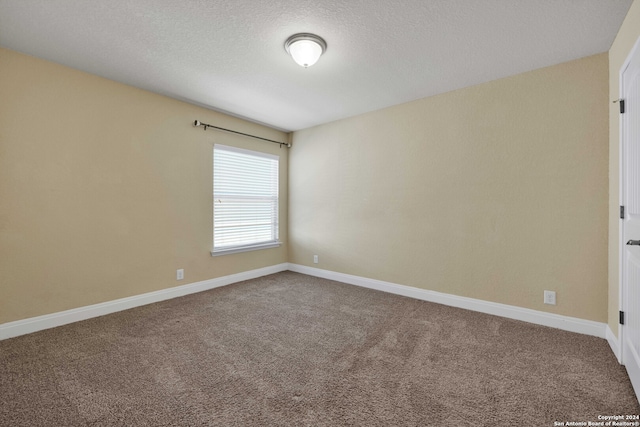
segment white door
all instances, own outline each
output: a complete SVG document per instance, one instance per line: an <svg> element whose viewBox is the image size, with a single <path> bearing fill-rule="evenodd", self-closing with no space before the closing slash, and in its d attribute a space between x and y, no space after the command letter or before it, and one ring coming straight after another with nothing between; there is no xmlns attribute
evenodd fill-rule
<svg viewBox="0 0 640 427"><path fill-rule="evenodd" d="M640 39L634 48L621 75L621 98L624 102L624 111L622 115L621 140L621 186L622 203L625 209L622 227L622 235L623 239L621 247L622 267L622 302L624 313L624 325L621 330L622 346L622 360L628 372L636 394L640 398Z"/></svg>

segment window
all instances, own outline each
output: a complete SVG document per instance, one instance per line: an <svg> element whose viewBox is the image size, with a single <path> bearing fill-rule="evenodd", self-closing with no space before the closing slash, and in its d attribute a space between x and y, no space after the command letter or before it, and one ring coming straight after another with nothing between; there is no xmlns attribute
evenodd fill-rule
<svg viewBox="0 0 640 427"><path fill-rule="evenodd" d="M278 188L279 160L278 156L215 144L213 154L213 248L212 255L218 255L279 246L278 235Z"/></svg>

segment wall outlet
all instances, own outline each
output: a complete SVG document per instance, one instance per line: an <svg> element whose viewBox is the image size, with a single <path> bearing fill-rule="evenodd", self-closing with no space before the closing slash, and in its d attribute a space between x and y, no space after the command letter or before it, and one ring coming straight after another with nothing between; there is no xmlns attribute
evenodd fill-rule
<svg viewBox="0 0 640 427"><path fill-rule="evenodd" d="M318 264L319 260L318 255L314 255L313 258L313 262L316 264Z"/></svg>
<svg viewBox="0 0 640 427"><path fill-rule="evenodd" d="M183 280L184 278L184 269L179 269L177 270L176 271L176 279L179 280Z"/></svg>
<svg viewBox="0 0 640 427"><path fill-rule="evenodd" d="M545 290L544 293L544 304L555 305L556 305L556 292L554 291L549 291Z"/></svg>

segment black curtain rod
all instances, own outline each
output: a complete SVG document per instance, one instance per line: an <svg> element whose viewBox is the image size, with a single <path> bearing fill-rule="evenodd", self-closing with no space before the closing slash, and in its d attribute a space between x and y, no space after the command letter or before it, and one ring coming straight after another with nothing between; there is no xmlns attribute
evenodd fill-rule
<svg viewBox="0 0 640 427"><path fill-rule="evenodd" d="M200 122L199 120L195 120L193 124L196 127L203 126L205 131L208 127L224 131L241 135L269 142L275 143L280 145L281 149L283 145L291 148L291 144L273 140L253 135L232 130L212 125Z"/></svg>

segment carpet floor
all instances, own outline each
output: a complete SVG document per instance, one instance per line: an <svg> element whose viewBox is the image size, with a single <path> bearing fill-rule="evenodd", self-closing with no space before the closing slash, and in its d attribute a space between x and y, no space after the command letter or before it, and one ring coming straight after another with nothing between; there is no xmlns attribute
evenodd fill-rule
<svg viewBox="0 0 640 427"><path fill-rule="evenodd" d="M284 272L0 342L0 426L480 426L552 426L570 422L597 422L599 416L640 414L640 408L624 368L618 364L605 340L479 313L444 306L290 272Z"/></svg>

